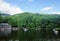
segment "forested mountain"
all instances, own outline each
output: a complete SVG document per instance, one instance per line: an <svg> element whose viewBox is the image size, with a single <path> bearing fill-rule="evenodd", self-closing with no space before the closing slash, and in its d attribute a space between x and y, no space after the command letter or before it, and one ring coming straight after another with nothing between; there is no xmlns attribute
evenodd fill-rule
<svg viewBox="0 0 60 41"><path fill-rule="evenodd" d="M17 26L22 27L26 27L29 28L27 27L32 28L37 28L35 27L40 28L42 27L43 28L49 27L47 28L56 28L60 27L60 15L54 14L41 14L37 13L39 14L30 13L26 12L27 13L24 13L13 15L12 16L6 15L8 17L3 17L2 20L2 22L8 22L8 23L12 25L10 26Z"/></svg>
<svg viewBox="0 0 60 41"><path fill-rule="evenodd" d="M44 27L42 28L46 27L55 28L56 27L60 27L60 15L54 14L40 14L28 13L21 13L23 14L18 14L11 16L8 17L8 23L12 25L13 26L28 27L30 28L35 27L33 28L38 27Z"/></svg>

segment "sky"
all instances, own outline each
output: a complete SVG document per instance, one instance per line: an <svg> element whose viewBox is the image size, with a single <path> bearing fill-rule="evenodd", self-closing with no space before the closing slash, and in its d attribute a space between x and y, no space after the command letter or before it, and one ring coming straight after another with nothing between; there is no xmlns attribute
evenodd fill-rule
<svg viewBox="0 0 60 41"><path fill-rule="evenodd" d="M0 11L5 13L13 15L14 14L26 12L38 13L42 12L52 14L60 14L60 0L0 0Z"/></svg>

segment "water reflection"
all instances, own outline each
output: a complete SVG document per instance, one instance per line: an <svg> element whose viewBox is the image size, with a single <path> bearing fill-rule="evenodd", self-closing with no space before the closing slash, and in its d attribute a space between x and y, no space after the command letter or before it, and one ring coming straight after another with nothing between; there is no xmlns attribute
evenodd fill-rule
<svg viewBox="0 0 60 41"><path fill-rule="evenodd" d="M53 30L51 29L51 30L49 30L46 32L46 29L36 30L35 29L29 29L27 30L24 28L24 29L23 28L19 30L9 30L9 29L5 29L4 31L2 30L2 31L0 31L0 41L54 41L52 39L57 39L57 37L56 36L54 36ZM59 41L57 40L57 41ZM24 30L25 29L25 30ZM26 30L26 31L25 31Z"/></svg>
<svg viewBox="0 0 60 41"><path fill-rule="evenodd" d="M5 27L5 29L1 28L0 33L0 41L9 41L16 40L17 41L18 34L16 33L18 33L17 29L16 31L9 28L6 29Z"/></svg>
<svg viewBox="0 0 60 41"><path fill-rule="evenodd" d="M3 29L3 27L1 31L0 29L0 37L5 36L9 36L11 33L11 29Z"/></svg>

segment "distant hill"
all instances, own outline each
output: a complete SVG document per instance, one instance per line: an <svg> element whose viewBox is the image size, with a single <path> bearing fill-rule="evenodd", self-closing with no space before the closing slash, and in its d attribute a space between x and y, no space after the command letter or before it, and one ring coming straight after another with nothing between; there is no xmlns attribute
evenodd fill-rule
<svg viewBox="0 0 60 41"><path fill-rule="evenodd" d="M3 17L7 16L10 16L10 14L2 13L1 12L1 16L5 16Z"/></svg>

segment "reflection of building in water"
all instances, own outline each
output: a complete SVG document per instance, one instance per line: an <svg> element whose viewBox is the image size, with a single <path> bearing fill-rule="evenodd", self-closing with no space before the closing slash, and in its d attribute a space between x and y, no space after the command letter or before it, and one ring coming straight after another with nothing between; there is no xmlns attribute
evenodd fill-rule
<svg viewBox="0 0 60 41"><path fill-rule="evenodd" d="M12 29L13 31L17 31L18 29L18 27L13 27Z"/></svg>
<svg viewBox="0 0 60 41"><path fill-rule="evenodd" d="M54 34L58 36L58 30L54 29L53 28Z"/></svg>
<svg viewBox="0 0 60 41"><path fill-rule="evenodd" d="M6 36L10 34L11 32L11 25L10 25L7 23L1 23L0 26L0 35L6 35Z"/></svg>

